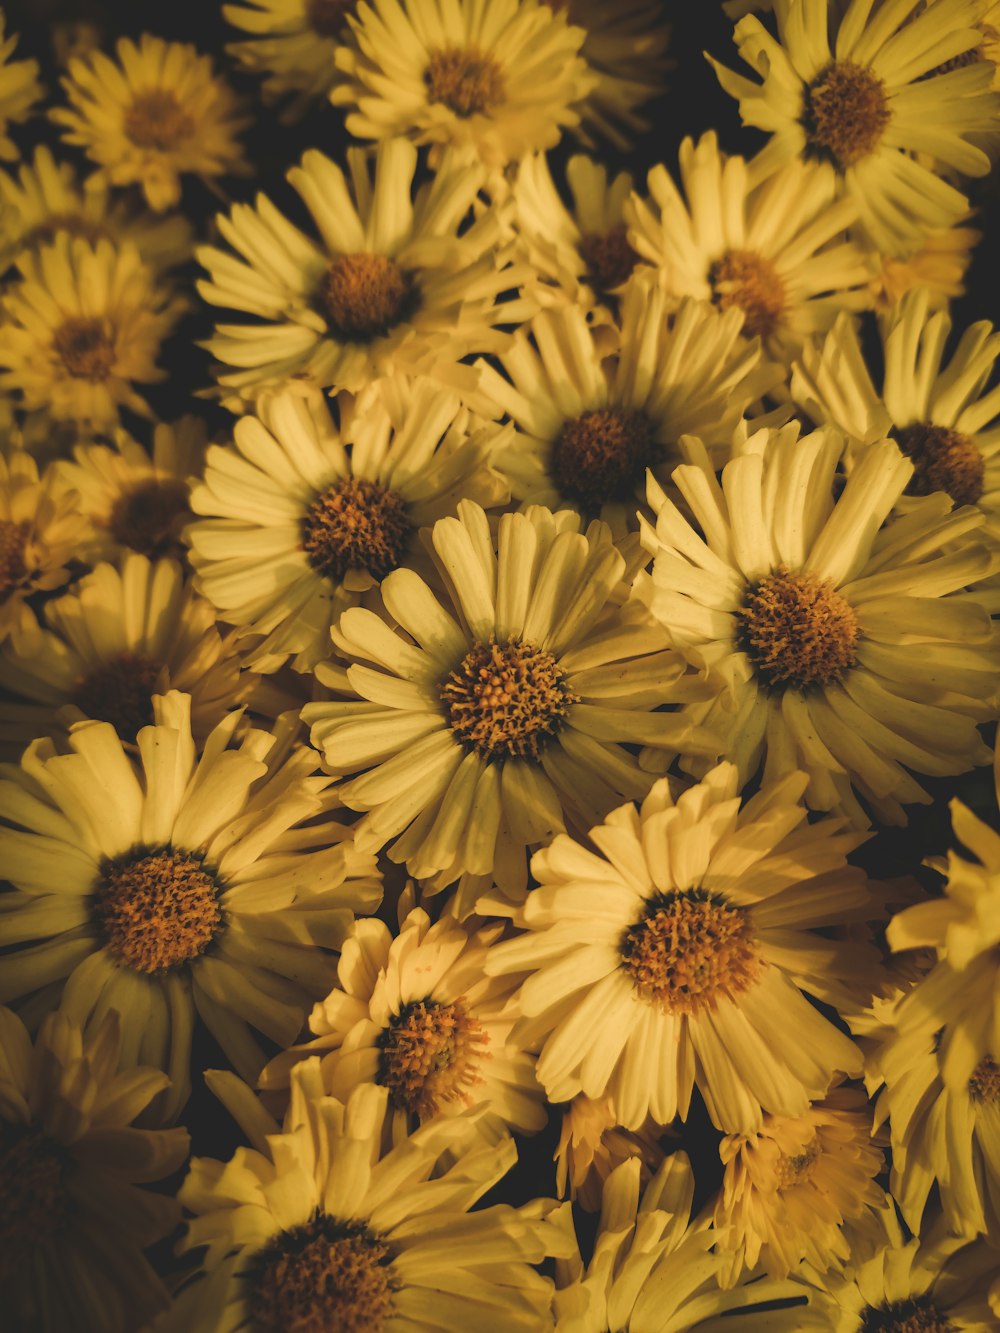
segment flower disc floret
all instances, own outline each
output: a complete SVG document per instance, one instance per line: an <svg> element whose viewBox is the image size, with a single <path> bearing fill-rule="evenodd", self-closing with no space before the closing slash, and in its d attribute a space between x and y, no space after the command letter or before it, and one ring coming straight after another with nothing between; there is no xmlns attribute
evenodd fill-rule
<svg viewBox="0 0 1000 1333"><path fill-rule="evenodd" d="M319 305L333 332L346 341L366 342L385 335L394 327L413 313L417 293L410 278L390 256L376 253L359 252L339 256L332 261L322 282L319 294Z"/></svg>
<svg viewBox="0 0 1000 1333"><path fill-rule="evenodd" d="M849 60L833 62L807 85L804 93L803 124L810 147L842 169L860 161L876 150L892 117L883 80L870 69Z"/></svg>
<svg viewBox="0 0 1000 1333"><path fill-rule="evenodd" d="M431 52L424 78L429 103L442 103L461 118L488 112L502 103L505 95L505 83L502 69L489 54L474 47L437 49Z"/></svg>
<svg viewBox="0 0 1000 1333"><path fill-rule="evenodd" d="M73 703L88 717L111 722L123 740L132 742L140 729L153 721L152 696L163 664L139 654L126 652L112 659L91 673L80 683L73 696Z"/></svg>
<svg viewBox="0 0 1000 1333"><path fill-rule="evenodd" d="M471 1089L484 1081L476 1068L487 1055L488 1042L481 1026L471 1016L460 999L449 1004L427 999L406 1004L398 1015L394 1015L378 1039L380 1054L377 1081L387 1088L393 1103L422 1118L429 1118L440 1110L442 1104L466 1100Z"/></svg>
<svg viewBox="0 0 1000 1333"><path fill-rule="evenodd" d="M835 683L855 664L859 627L856 611L830 581L781 568L748 587L737 614L739 646L747 653L760 680L766 688L803 690Z"/></svg>
<svg viewBox="0 0 1000 1333"><path fill-rule="evenodd" d="M311 564L321 575L340 581L350 569L362 569L378 580L400 565L413 528L404 503L391 489L362 478L345 477L332 484L309 506L302 519L302 545Z"/></svg>
<svg viewBox="0 0 1000 1333"><path fill-rule="evenodd" d="M608 501L627 499L635 489L654 453L653 431L650 421L643 412L619 407L607 407L587 411L565 423L553 447L549 471L561 494L589 509L596 509Z"/></svg>
<svg viewBox="0 0 1000 1333"><path fill-rule="evenodd" d="M25 1263L31 1264L33 1257L52 1235L66 1225L69 1201L66 1188L67 1153L60 1145L35 1127L0 1122L0 1282L7 1283Z"/></svg>
<svg viewBox="0 0 1000 1333"><path fill-rule="evenodd" d="M914 422L896 429L894 434L901 451L914 463L914 473L906 493L925 497L938 491L945 491L957 505L974 504L983 496L986 466L985 458L970 437L953 428L928 422Z"/></svg>
<svg viewBox="0 0 1000 1333"><path fill-rule="evenodd" d="M744 314L744 332L749 336L771 337L779 327L787 305L785 285L772 262L764 254L746 249L734 249L727 252L711 264L708 274L713 303L723 309L738 307Z"/></svg>

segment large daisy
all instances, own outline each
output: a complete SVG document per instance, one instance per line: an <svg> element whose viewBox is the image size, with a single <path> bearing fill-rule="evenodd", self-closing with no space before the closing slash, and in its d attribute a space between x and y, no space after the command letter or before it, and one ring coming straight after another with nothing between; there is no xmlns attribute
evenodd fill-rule
<svg viewBox="0 0 1000 1333"><path fill-rule="evenodd" d="M232 746L240 711L229 714L211 734L198 761L190 731L190 697L173 692L154 701L155 724L138 735L140 762L133 762L111 724L87 721L71 728L68 754L56 754L50 742L35 742L17 767L3 766L0 854L13 891L0 899L0 944L25 946L7 954L0 977L0 1001L27 998L27 1012L47 1011L60 1001L89 1024L113 1007L122 1014L123 1061L152 1064L169 1072L173 1086L159 1110L165 1116L176 1113L187 1099L192 1028L196 1012L241 1074L253 1079L266 1060L252 1029L285 1046L296 1038L311 1001L328 991L336 970L329 949L339 947L356 911L373 911L381 895L373 858L355 851L348 828L330 820L303 828L305 822L336 807L327 779L314 776L314 758L307 749L290 749L291 725L272 734L250 729Z"/></svg>
<svg viewBox="0 0 1000 1333"><path fill-rule="evenodd" d="M337 46L349 35L347 17L356 10L358 0L245 0L222 6L227 21L247 36L227 45L227 50L244 68L260 77L262 99L269 104L286 101L281 118L289 120L297 119L312 103L328 96L336 77L334 57Z"/></svg>
<svg viewBox="0 0 1000 1333"><path fill-rule="evenodd" d="M826 0L805 4L798 0L775 0L776 39L755 15L742 18L733 36L742 58L760 78L760 84L713 63L723 88L738 100L743 122L773 135L764 151L768 164L782 165L796 158L817 158L834 168L838 192L856 201L860 224L878 252L904 253L927 234L952 225L969 210L966 197L934 171L948 168L969 177L989 172L989 157L973 140L996 131L1000 97L990 91L993 64L979 60L943 73L939 67L980 45L983 36L975 25L986 8L984 0L940 0L923 7L920 0L902 0L883 6L872 19L872 0L851 0L842 17Z"/></svg>
<svg viewBox="0 0 1000 1333"><path fill-rule="evenodd" d="M858 449L852 470L839 496L833 490L844 438L828 429L800 438L795 424L751 436L720 480L691 464L676 468L672 479L690 508L690 519L654 484L649 492L657 526L644 525L644 540L655 555L652 577L639 591L673 643L718 686L714 700L684 707L692 719L725 733L725 751L746 781L763 765L766 779L800 767L810 775L806 798L812 809L843 810L862 827L868 822L862 800L884 823L905 823L904 804L931 800L911 774L959 774L991 758L976 726L997 716L998 633L985 609L966 590L996 570L1000 553L978 535L986 517L978 510L927 499L904 519L884 525L913 476L913 464L889 441Z"/></svg>
<svg viewBox="0 0 1000 1333"><path fill-rule="evenodd" d="M386 618L362 607L344 611L332 639L348 670L319 675L353 697L307 705L302 714L330 772L347 777L337 788L347 806L368 812L355 828L359 847L375 850L392 841L388 855L420 879L437 875L439 887L465 876L460 910L467 913L478 892L496 882L502 893L518 898L527 888L527 853L569 824L586 829L624 797L642 796L649 781L623 743L658 743L704 753L719 743L700 729L677 728L675 713L655 709L687 695L677 658L660 650L664 637L636 605L625 611L618 604L625 564L605 524L594 523L583 533L578 515L539 508L501 517L495 538L482 507L462 501L456 518L441 519L432 530L431 541L447 591L441 597L413 571L403 568L387 576L380 587Z"/></svg>
<svg viewBox="0 0 1000 1333"><path fill-rule="evenodd" d="M39 67L37 61L11 59L18 40L16 36L5 37L5 16L0 10L0 159L15 160L20 156L20 150L7 134L9 125L27 120L34 105L42 96L43 90L38 80Z"/></svg>
<svg viewBox="0 0 1000 1333"><path fill-rule="evenodd" d="M623 1126L639 1126L648 1114L661 1125L686 1116L696 1084L714 1123L729 1133L757 1133L765 1113L805 1117L811 1099L824 1095L836 1071L859 1075L863 1061L855 1044L807 1001L803 990L831 1004L870 990L878 954L855 941L838 942L819 931L874 915L874 903L863 874L844 859L860 840L840 819L809 825L799 798L807 780L800 773L768 785L741 810L737 769L724 763L674 801L666 778L655 783L639 808L625 804L588 834L596 852L563 835L533 857L532 872L539 885L511 915L523 934L495 946L485 964L489 974L528 973L514 1001L521 1018L512 1037L538 1053L537 1075L552 1102L611 1094Z"/></svg>

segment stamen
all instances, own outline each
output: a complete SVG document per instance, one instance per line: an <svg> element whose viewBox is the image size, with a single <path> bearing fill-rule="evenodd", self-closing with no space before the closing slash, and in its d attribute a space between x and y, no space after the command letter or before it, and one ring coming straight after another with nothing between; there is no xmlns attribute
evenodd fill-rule
<svg viewBox="0 0 1000 1333"><path fill-rule="evenodd" d="M1000 1106L1000 1068L991 1055L986 1055L976 1066L970 1078L968 1087L970 1098L975 1102L985 1105Z"/></svg>
<svg viewBox="0 0 1000 1333"><path fill-rule="evenodd" d="M318 295L319 306L335 334L346 341L365 342L385 335L390 329L410 316L416 307L417 290L409 276L387 255L361 252L339 256L329 266Z"/></svg>
<svg viewBox="0 0 1000 1333"><path fill-rule="evenodd" d="M351 569L363 570L378 581L400 565L414 528L404 503L394 492L371 481L350 477L333 483L310 505L302 519L302 545L311 565L323 576L339 582Z"/></svg>
<svg viewBox="0 0 1000 1333"><path fill-rule="evenodd" d="M642 479L646 468L653 460L655 450L652 427L647 417L641 412L609 407L590 411L566 422L553 446L549 467L550 476L564 497L589 510L599 509L603 502L629 499Z"/></svg>
<svg viewBox="0 0 1000 1333"><path fill-rule="evenodd" d="M0 1122L0 1285L7 1291L9 1282L37 1257L67 1222L69 1199L65 1184L67 1156L62 1146L31 1126Z"/></svg>
<svg viewBox="0 0 1000 1333"><path fill-rule="evenodd" d="M381 1051L377 1081L388 1088L394 1104L424 1119L434 1116L450 1103L470 1104L472 1090L484 1081L478 1067L482 1061L489 1058L488 1039L480 1026L469 1014L461 999L448 1004L428 999L412 1002L391 1018L388 1028L381 1033L378 1042Z"/></svg>
<svg viewBox="0 0 1000 1333"><path fill-rule="evenodd" d="M159 555L177 539L178 519L188 513L188 488L181 479L145 480L115 500L108 522L109 531L118 544L148 556Z"/></svg>
<svg viewBox="0 0 1000 1333"><path fill-rule="evenodd" d="M785 285L771 261L755 251L743 250L730 250L711 265L708 276L712 291L712 303L724 310L736 306L744 313L744 332L749 336L767 337L773 334L781 323L786 305Z"/></svg>
<svg viewBox="0 0 1000 1333"><path fill-rule="evenodd" d="M867 1306L861 1313L859 1333L958 1333L957 1326L936 1308L929 1297L924 1296L885 1304L878 1307Z"/></svg>
<svg viewBox="0 0 1000 1333"><path fill-rule="evenodd" d="M781 568L747 589L742 607L735 614L738 626L737 645L748 655L759 680L766 688L802 690L835 683L855 664L859 629L856 611L828 580Z"/></svg>
<svg viewBox="0 0 1000 1333"><path fill-rule="evenodd" d="M810 145L817 154L830 160L842 170L860 161L876 150L892 117L883 81L870 69L850 61L837 61L830 65L808 85L805 91L802 122Z"/></svg>
<svg viewBox="0 0 1000 1333"><path fill-rule="evenodd" d="M587 233L582 237L578 247L581 257L586 265L591 282L601 293L609 293L627 281L640 258L628 242L626 225L622 222L604 233Z"/></svg>
<svg viewBox="0 0 1000 1333"><path fill-rule="evenodd" d="M781 1154L775 1170L778 1187L784 1189L801 1185L807 1182L813 1173L815 1165L821 1154L822 1148L818 1137L815 1133L802 1152L794 1155Z"/></svg>
<svg viewBox="0 0 1000 1333"><path fill-rule="evenodd" d="M25 554L30 525L26 522L17 522L10 520L0 520L0 607L4 604L17 589L23 586L28 573L25 561Z"/></svg>
<svg viewBox="0 0 1000 1333"><path fill-rule="evenodd" d="M973 439L953 429L929 423L914 422L893 432L900 449L914 463L914 473L907 487L907 495L926 496L938 491L945 491L957 505L974 504L981 498L984 489L985 461Z"/></svg>
<svg viewBox="0 0 1000 1333"><path fill-rule="evenodd" d="M102 383L110 376L116 359L115 347L102 322L98 319L73 317L66 320L55 332L52 345L53 351L71 377L85 380L91 383Z"/></svg>
<svg viewBox="0 0 1000 1333"><path fill-rule="evenodd" d="M174 93L166 88L154 88L137 95L125 114L124 127L125 134L134 145L141 148L168 152L176 148L181 142L192 138L195 133L195 122L184 110Z"/></svg>
<svg viewBox="0 0 1000 1333"><path fill-rule="evenodd" d="M123 741L134 742L140 729L153 722L152 696L163 665L139 654L124 653L103 664L84 679L76 691L72 701L87 717L112 723Z"/></svg>
<svg viewBox="0 0 1000 1333"><path fill-rule="evenodd" d="M490 55L473 46L461 48L450 47L431 51L424 77L429 102L443 104L461 118L489 112L503 101L505 93L505 82L502 69Z"/></svg>
<svg viewBox="0 0 1000 1333"><path fill-rule="evenodd" d="M340 37L347 27L347 18L356 10L356 0L306 0L305 13L307 24L317 35L332 39Z"/></svg>

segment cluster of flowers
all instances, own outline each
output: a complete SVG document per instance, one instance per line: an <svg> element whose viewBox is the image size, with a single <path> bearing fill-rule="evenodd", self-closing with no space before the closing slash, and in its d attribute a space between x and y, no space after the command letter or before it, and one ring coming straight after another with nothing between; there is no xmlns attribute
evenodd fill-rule
<svg viewBox="0 0 1000 1333"><path fill-rule="evenodd" d="M667 71L668 28L657 0L244 0L225 6L232 73L285 125L329 99L358 143L341 163L310 147L286 176L302 207L261 194L220 214L204 239L181 207L183 186L247 174L248 104L194 47L147 35L104 52L86 28L63 36L62 95L42 114L39 67L0 43L0 517L0 865L0 1176L0 1301L9 1326L38 1333L430 1331L988 1333L1000 1310L1000 834L955 800L954 845L927 879L872 880L853 853L993 757L990 726L1000 715L1000 333L979 322L952 336L950 309L977 241L967 189L1000 147L1000 5L989 0L793 0L727 4L746 73L714 69L763 145L754 156L724 154L710 131L638 182L583 153L546 159L565 132L591 152L629 144ZM205 413L160 422L149 400L178 319L224 310L207 344L216 372ZM189 1156L192 1092L205 1083L239 1128L230 1160ZM9 131L47 117L56 134L23 159ZM545 1178L516 1165L535 1135L556 1158ZM211 444L205 415L235 417Z"/></svg>

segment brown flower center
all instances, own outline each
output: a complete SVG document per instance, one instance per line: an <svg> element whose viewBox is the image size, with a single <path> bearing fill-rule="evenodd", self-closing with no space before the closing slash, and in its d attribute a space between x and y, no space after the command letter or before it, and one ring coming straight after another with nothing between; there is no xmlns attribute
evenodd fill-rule
<svg viewBox="0 0 1000 1333"><path fill-rule="evenodd" d="M838 61L831 64L808 85L805 91L802 122L809 143L813 150L843 170L870 155L878 146L892 115L883 81L870 69L850 61Z"/></svg>
<svg viewBox="0 0 1000 1333"><path fill-rule="evenodd" d="M439 103L446 106L462 119L490 111L502 102L505 94L505 83L502 69L490 55L473 46L465 47L449 47L431 51L424 77L429 104Z"/></svg>
<svg viewBox="0 0 1000 1333"><path fill-rule="evenodd" d="M619 947L622 964L640 998L659 1005L666 1013L692 1015L715 1009L720 998L733 999L756 983L763 965L757 950L752 920L749 911L729 903L723 896L696 889L653 897L649 902L643 917L624 932Z"/></svg>
<svg viewBox="0 0 1000 1333"><path fill-rule="evenodd" d="M332 261L323 280L318 297L321 311L335 334L345 341L365 342L384 335L413 312L417 292L410 277L387 255L361 252L340 256Z"/></svg>
<svg viewBox="0 0 1000 1333"><path fill-rule="evenodd" d="M969 1080L969 1095L973 1101L983 1104L1000 1106L1000 1067L990 1055L986 1055L976 1066Z"/></svg>
<svg viewBox="0 0 1000 1333"><path fill-rule="evenodd" d="M153 849L141 847L103 864L93 899L93 917L110 954L119 963L146 974L155 974L186 964L204 952L223 928L223 914L219 899L221 886L198 853L165 847Z"/></svg>
<svg viewBox="0 0 1000 1333"><path fill-rule="evenodd" d="M349 477L334 483L319 495L306 511L301 524L303 548L311 565L323 576L339 582L351 569L363 570L379 581L400 564L413 530L405 505L394 492L371 481Z"/></svg>
<svg viewBox="0 0 1000 1333"><path fill-rule="evenodd" d="M25 249L51 243L60 232L64 231L75 237L82 238L92 243L108 235L108 229L101 224L80 214L64 213L54 213L26 233L21 243Z"/></svg>
<svg viewBox="0 0 1000 1333"><path fill-rule="evenodd" d="M24 584L28 573L25 561L25 554L30 525L26 522L15 522L11 520L0 520L0 605L4 604L13 593Z"/></svg>
<svg viewBox="0 0 1000 1333"><path fill-rule="evenodd" d="M554 737L565 721L570 707L578 698L568 690L560 666L549 653L514 638L502 645L493 638L486 644L476 642L443 684L440 692L455 738L486 761L522 758L538 760L545 745Z"/></svg>
<svg viewBox="0 0 1000 1333"><path fill-rule="evenodd" d="M862 1313L859 1333L957 1333L957 1327L935 1307L927 1296L884 1304L878 1307L867 1306Z"/></svg>
<svg viewBox="0 0 1000 1333"><path fill-rule="evenodd" d="M62 1146L33 1127L0 1122L0 1282L6 1291L8 1282L20 1275L25 1264L31 1265L35 1257L67 1222L68 1198L65 1183L67 1156Z"/></svg>
<svg viewBox="0 0 1000 1333"><path fill-rule="evenodd" d="M247 1274L249 1289L246 1305L251 1333L375 1333L379 1333L394 1313L393 1294L398 1286L390 1267L392 1256L386 1243L362 1226L339 1221L317 1210L306 1224L280 1232L251 1262Z"/></svg>
<svg viewBox="0 0 1000 1333"><path fill-rule="evenodd" d="M161 480L144 480L133 489L120 495L114 503L108 522L109 531L118 544L148 556L160 554L175 541L179 519L188 513L188 488L181 479L168 478Z"/></svg>
<svg viewBox="0 0 1000 1333"><path fill-rule="evenodd" d="M602 292L610 292L627 281L639 259L638 255L628 242L626 224L620 223L604 233L587 233L582 237L578 247L592 284Z"/></svg>
<svg viewBox="0 0 1000 1333"><path fill-rule="evenodd" d="M163 665L139 654L124 653L100 665L81 682L72 701L87 717L112 723L123 741L133 742L141 728L153 722L152 696Z"/></svg>
<svg viewBox="0 0 1000 1333"><path fill-rule="evenodd" d="M579 417L566 421L553 446L549 464L550 476L564 497L589 510L597 510L604 502L629 499L642 479L646 468L652 462L655 450L651 423L642 412L610 407L585 412Z"/></svg>
<svg viewBox="0 0 1000 1333"><path fill-rule="evenodd" d="M85 380L91 383L102 383L109 377L115 364L116 356L115 347L102 321L94 318L70 317L55 332L52 343L52 350L70 377Z"/></svg>
<svg viewBox="0 0 1000 1333"><path fill-rule="evenodd" d="M945 491L957 505L974 504L981 498L984 489L985 461L973 439L953 429L929 423L916 422L897 429L894 434L899 448L914 464L914 473L907 487L907 495L926 496L938 491Z"/></svg>
<svg viewBox="0 0 1000 1333"><path fill-rule="evenodd" d="M784 284L771 261L757 252L745 250L730 250L711 265L708 276L712 291L712 303L724 310L737 306L744 314L744 332L750 336L767 337L774 333L782 321L786 300Z"/></svg>
<svg viewBox="0 0 1000 1333"><path fill-rule="evenodd" d="M306 0L305 11L307 24L317 35L332 39L338 38L347 26L347 17L355 12L357 0Z"/></svg>
<svg viewBox="0 0 1000 1333"><path fill-rule="evenodd" d="M807 1183L813 1174L815 1165L821 1154L821 1147L818 1137L814 1133L813 1137L800 1153L792 1155L781 1153L775 1171L778 1189L792 1188Z"/></svg>
<svg viewBox="0 0 1000 1333"><path fill-rule="evenodd" d="M836 682L855 664L859 629L856 611L828 580L780 568L747 589L742 607L736 612L738 647L748 655L759 679L766 688L803 690Z"/></svg>
<svg viewBox="0 0 1000 1333"><path fill-rule="evenodd" d="M394 1104L424 1119L434 1116L450 1103L470 1103L473 1089L484 1081L478 1067L488 1056L488 1039L480 1026L470 1015L461 999L448 1004L427 999L408 1003L379 1036L380 1056L378 1082L387 1087Z"/></svg>
<svg viewBox="0 0 1000 1333"><path fill-rule="evenodd" d="M195 132L195 121L187 114L172 91L164 88L155 88L137 95L125 114L124 131L129 140L137 147L168 152L178 147L181 142L192 138Z"/></svg>

